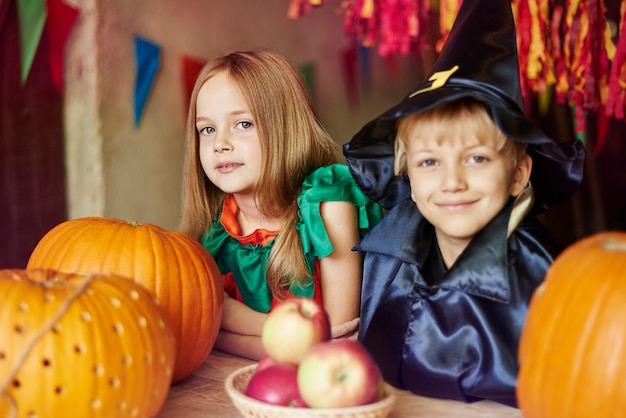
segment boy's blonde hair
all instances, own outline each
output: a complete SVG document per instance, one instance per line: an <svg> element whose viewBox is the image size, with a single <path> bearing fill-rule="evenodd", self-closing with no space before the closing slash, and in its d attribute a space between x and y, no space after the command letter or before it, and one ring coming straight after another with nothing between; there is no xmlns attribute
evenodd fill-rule
<svg viewBox="0 0 626 418"><path fill-rule="evenodd" d="M451 102L424 112L414 113L398 120L395 147L394 174L398 175L407 174L407 162L406 155L407 143L411 132L418 132L419 137L433 137L438 144L449 138L457 138L468 132L480 132L481 136L492 136L496 138L498 151L504 151L513 157L514 166L526 155L526 146L522 143L508 139L500 130L489 116L483 104L476 100L466 98Z"/></svg>
<svg viewBox="0 0 626 418"><path fill-rule="evenodd" d="M288 288L296 281L302 282L308 275L300 237L296 229L298 214L297 198L306 177L316 169L339 161L339 146L322 126L315 112L313 103L298 71L290 62L280 55L270 51L259 50L232 53L220 56L207 63L198 76L190 100L184 158L180 231L200 240L220 213L225 194L209 181L202 168L199 155L199 137L196 127L196 104L199 90L209 78L225 71L238 86L249 106L256 125L261 147L262 170L256 192L256 199L260 211L267 216L281 218L283 226L270 255L266 274L268 284L273 294L280 298L283 288Z"/></svg>

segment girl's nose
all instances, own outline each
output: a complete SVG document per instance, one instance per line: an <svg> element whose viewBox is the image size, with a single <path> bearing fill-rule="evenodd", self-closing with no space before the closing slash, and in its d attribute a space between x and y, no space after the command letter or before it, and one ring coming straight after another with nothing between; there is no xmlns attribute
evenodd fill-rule
<svg viewBox="0 0 626 418"><path fill-rule="evenodd" d="M226 134L218 134L215 141L213 145L213 149L215 153L222 152L227 152L232 150L232 144Z"/></svg>

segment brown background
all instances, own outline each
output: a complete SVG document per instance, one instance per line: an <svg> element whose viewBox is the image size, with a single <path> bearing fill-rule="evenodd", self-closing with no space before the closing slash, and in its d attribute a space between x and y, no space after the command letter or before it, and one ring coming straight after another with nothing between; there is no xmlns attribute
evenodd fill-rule
<svg viewBox="0 0 626 418"><path fill-rule="evenodd" d="M0 268L24 267L31 251L44 233L66 218L63 142L62 98L49 75L47 49L39 48L34 61L31 73L24 86L20 86L20 64L19 39L15 1L0 1ZM46 43L45 32L41 42Z"/></svg>

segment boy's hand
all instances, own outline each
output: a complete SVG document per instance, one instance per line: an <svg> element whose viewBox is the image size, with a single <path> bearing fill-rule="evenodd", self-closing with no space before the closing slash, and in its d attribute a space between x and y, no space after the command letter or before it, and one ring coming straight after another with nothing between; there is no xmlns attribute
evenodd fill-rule
<svg viewBox="0 0 626 418"><path fill-rule="evenodd" d="M345 338L349 339L356 340L358 335L358 329L360 318L358 317L348 321L340 324L332 325L331 330L331 335L333 339L338 338Z"/></svg>

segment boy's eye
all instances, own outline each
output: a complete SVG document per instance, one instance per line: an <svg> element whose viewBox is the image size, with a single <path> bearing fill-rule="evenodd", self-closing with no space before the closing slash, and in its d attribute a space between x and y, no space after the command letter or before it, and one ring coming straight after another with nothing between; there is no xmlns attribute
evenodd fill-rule
<svg viewBox="0 0 626 418"><path fill-rule="evenodd" d="M484 156L476 155L471 157L470 158L470 162L479 164L484 162L487 160Z"/></svg>
<svg viewBox="0 0 626 418"><path fill-rule="evenodd" d="M202 134L206 134L205 135L213 133L216 130L212 127L205 127L203 128L202 128L198 131Z"/></svg>
<svg viewBox="0 0 626 418"><path fill-rule="evenodd" d="M437 161L433 159L430 159L422 161L419 164L419 166L424 167L429 167L433 166L437 164Z"/></svg>

